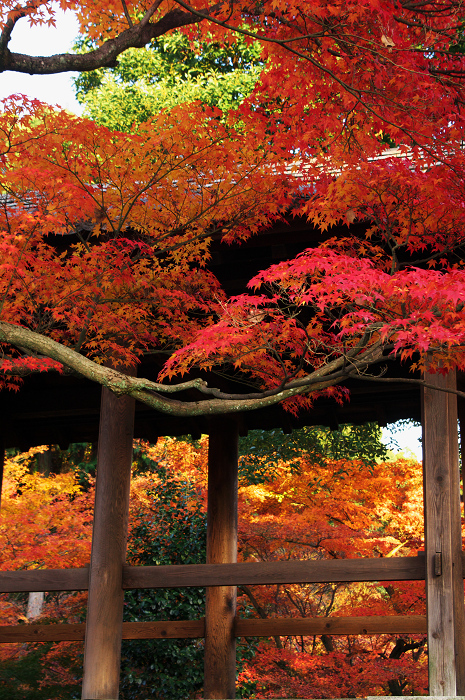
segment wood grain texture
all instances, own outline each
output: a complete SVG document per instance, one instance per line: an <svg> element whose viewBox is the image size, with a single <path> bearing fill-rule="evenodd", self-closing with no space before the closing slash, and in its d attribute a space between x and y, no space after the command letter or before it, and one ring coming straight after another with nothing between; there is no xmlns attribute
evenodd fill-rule
<svg viewBox="0 0 465 700"><path fill-rule="evenodd" d="M452 482L458 475L458 464L451 465L451 440L458 438L450 433L456 433L456 413L454 431L452 425L455 416L451 414L452 405L446 392L428 388L422 390L423 404L423 456L425 523L425 567L427 601L429 695L456 695L455 637L453 569L454 562L452 529L461 525L455 522L456 511L452 503ZM448 389L447 379L439 374L428 375L428 383L443 389Z"/></svg>
<svg viewBox="0 0 465 700"><path fill-rule="evenodd" d="M123 567L123 589L180 587L192 586L246 585L261 584L329 582L352 581L425 580L424 561L423 557L400 557L396 558L360 558L356 559L260 562L251 562L228 564L187 565L148 567Z"/></svg>
<svg viewBox="0 0 465 700"><path fill-rule="evenodd" d="M223 585L330 582L346 581L413 580L425 580L424 559L421 557L398 557L396 558L367 558L339 560L269 562L249 562L243 563L139 567L131 566L123 566L123 589L214 586ZM77 568L75 569L39 569L8 572L0 572L0 592L61 591L88 590L89 568Z"/></svg>
<svg viewBox="0 0 465 700"><path fill-rule="evenodd" d="M384 616L362 617L304 618L236 619L236 636L273 636L277 635L284 636L288 635L309 636L325 634L330 635L363 635L386 634L426 634L426 616L415 616Z"/></svg>
<svg viewBox="0 0 465 700"><path fill-rule="evenodd" d="M0 643L21 643L39 641L83 641L85 636L85 623L80 624L49 624L45 625L33 624L28 624L13 626L4 626L0 627Z"/></svg>
<svg viewBox="0 0 465 700"><path fill-rule="evenodd" d="M97 700L118 697L120 668L123 608L122 570L126 554L134 417L134 400L127 397L117 397L103 387L100 421L97 468L97 474L87 617L84 658L84 671L82 693L83 698Z"/></svg>
<svg viewBox="0 0 465 700"><path fill-rule="evenodd" d="M237 562L237 500L238 478L238 427L236 421L228 417L219 417L212 420L209 436L207 533L207 565L222 565ZM236 641L234 631L237 591L236 586L225 581L226 585L207 587L205 616L204 698L235 698L236 659Z"/></svg>
<svg viewBox="0 0 465 700"><path fill-rule="evenodd" d="M20 592L43 591L64 591L87 590L89 578L89 568L76 568L72 569L43 569L23 570L11 572L0 572L0 592Z"/></svg>
<svg viewBox="0 0 465 700"><path fill-rule="evenodd" d="M123 639L149 639L180 638L184 639L193 638L205 638L205 617L198 620L175 621L123 622Z"/></svg>
<svg viewBox="0 0 465 700"><path fill-rule="evenodd" d="M301 636L324 634L334 635L410 634L426 634L426 616L374 616L369 617L301 618L291 619L287 618L259 619L235 619L234 636L263 637L278 635L284 636L291 635ZM199 620L124 622L122 628L122 639L204 638L205 634L205 618ZM32 624L0 627L0 643L22 643L34 641L84 641L85 624L55 624L45 625Z"/></svg>
<svg viewBox="0 0 465 700"><path fill-rule="evenodd" d="M460 482L458 421L458 405L457 396L453 394L448 394L449 448L449 457L451 488L451 533L453 604L454 608L454 631L456 675L456 694L465 696L465 607L463 577L461 517ZM452 390L457 390L456 372L450 372L446 378L447 386Z"/></svg>

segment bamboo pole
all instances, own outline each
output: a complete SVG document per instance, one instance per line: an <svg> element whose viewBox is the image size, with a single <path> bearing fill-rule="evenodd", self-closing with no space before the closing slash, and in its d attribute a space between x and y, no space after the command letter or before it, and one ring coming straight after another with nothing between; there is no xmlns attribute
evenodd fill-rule
<svg viewBox="0 0 465 700"><path fill-rule="evenodd" d="M231 419L222 418L212 420L209 441L207 543L207 564L233 563L237 561L237 481L238 459L238 433L237 424ZM236 646L234 624L236 604L237 587L230 586L207 587L205 626L205 661L204 694L205 698L235 698Z"/></svg>

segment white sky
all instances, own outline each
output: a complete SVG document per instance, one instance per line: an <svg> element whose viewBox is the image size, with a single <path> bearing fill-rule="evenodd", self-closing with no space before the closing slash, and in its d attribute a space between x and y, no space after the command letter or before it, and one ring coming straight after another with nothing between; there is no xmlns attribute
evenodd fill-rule
<svg viewBox="0 0 465 700"><path fill-rule="evenodd" d="M389 427L382 429L382 436L383 442L389 444L389 439L393 437L406 457L415 457L418 461L422 462L422 449L420 440L421 440L422 431L421 427L406 427L401 430L393 432Z"/></svg>
<svg viewBox="0 0 465 700"><path fill-rule="evenodd" d="M26 18L19 20L13 32L9 47L10 51L32 55L50 55L69 52L78 34L78 23L74 14L68 11L64 13L57 7L56 12L56 28L30 26ZM55 75L33 76L16 72L2 72L0 76L0 99L15 93L20 93L52 104L56 104L77 114L82 114L82 109L75 99L72 78L78 74L69 72Z"/></svg>

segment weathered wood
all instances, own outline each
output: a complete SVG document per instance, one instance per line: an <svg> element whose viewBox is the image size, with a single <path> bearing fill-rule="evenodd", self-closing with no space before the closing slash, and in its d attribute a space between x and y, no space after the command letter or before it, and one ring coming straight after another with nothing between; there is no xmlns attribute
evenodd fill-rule
<svg viewBox="0 0 465 700"><path fill-rule="evenodd" d="M234 632L235 636L262 637L280 635L309 635L326 634L331 635L422 634L426 633L426 616L374 616L368 617L303 618L291 619L287 618L259 619L235 619ZM203 638L205 635L205 619L196 620L172 621L124 622L122 628L122 639ZM29 624L24 625L0 627L0 643L22 643L34 641L83 641L85 634L85 624L52 624L46 625Z"/></svg>
<svg viewBox="0 0 465 700"><path fill-rule="evenodd" d="M77 624L28 624L13 626L4 626L0 627L0 643L10 643L41 642L52 641L56 642L63 641L83 641L85 636L85 623Z"/></svg>
<svg viewBox="0 0 465 700"><path fill-rule="evenodd" d="M185 639L205 637L205 617L198 620L171 621L123 622L123 639L163 639L180 638Z"/></svg>
<svg viewBox="0 0 465 700"><path fill-rule="evenodd" d="M241 585L291 583L387 581L398 580L425 580L424 558L420 557L399 557L397 558L366 558L339 560L266 562L252 562L228 564L181 565L169 566L123 566L123 589L156 588L201 587L228 585ZM88 568L68 569L22 570L10 572L0 572L0 592L61 591L88 590L89 572Z"/></svg>
<svg viewBox="0 0 465 700"><path fill-rule="evenodd" d="M0 572L0 592L19 592L42 591L64 591L87 590L89 578L89 568L75 568L73 569L47 569L41 570L37 569L8 572Z"/></svg>
<svg viewBox="0 0 465 700"><path fill-rule="evenodd" d="M449 445L449 462L451 473L451 534L454 624L455 657L456 669L456 694L465 696L465 610L463 572L461 515L460 488L460 476L458 446L458 404L456 395L448 393ZM447 386L454 391L457 387L455 371L446 376Z"/></svg>
<svg viewBox="0 0 465 700"><path fill-rule="evenodd" d="M117 397L104 388L102 392L97 468L97 475L87 618L84 659L84 671L82 697L87 700L100 700L118 697L123 609L122 568L125 561L126 553L134 416L134 401L126 397Z"/></svg>
<svg viewBox="0 0 465 700"><path fill-rule="evenodd" d="M426 616L412 616L391 616L308 618L236 619L235 633L237 637L244 636L285 636L289 635L306 636L326 634L331 635L363 635L386 634L426 634Z"/></svg>
<svg viewBox="0 0 465 700"><path fill-rule="evenodd" d="M229 418L214 418L211 423L209 439L207 536L207 564L229 564L237 561L237 508L238 430L236 422ZM236 654L236 644L234 630L237 590L234 585L208 587L206 596L205 635L204 698L235 698Z"/></svg>
<svg viewBox="0 0 465 700"><path fill-rule="evenodd" d="M123 622L122 628L122 638L126 639L203 638L205 634L205 622L203 618L199 620L173 621ZM85 623L79 624L21 625L16 626L0 627L0 643L21 643L33 641L82 641L85 637Z"/></svg>
<svg viewBox="0 0 465 700"><path fill-rule="evenodd" d="M457 415L454 409L455 401L449 394L433 389L423 388L423 451L425 519L425 569L427 601L429 678L429 695L456 695L455 635L456 629L454 598L454 569L460 572L463 606L463 579L461 573L461 555L453 548L458 539L452 532L456 528L460 529L460 517L457 521L457 506L452 502L457 496L454 482L458 480L458 463L454 461L457 451L452 442L457 441ZM443 389L451 388L452 379L436 374L428 376L428 383Z"/></svg>
<svg viewBox="0 0 465 700"><path fill-rule="evenodd" d="M465 400L461 397L457 397L457 404L460 433L460 445L461 467L461 472L460 476L462 488L461 505L460 504L461 516L465 501L465 416ZM461 653L459 656L457 671L458 675L457 682L457 693L465 696L464 677L464 669L463 669L465 654ZM465 553L462 552L462 575L465 576ZM459 595L454 595L454 598L459 599ZM460 547L462 544L460 541Z"/></svg>
<svg viewBox="0 0 465 700"><path fill-rule="evenodd" d="M420 557L392 558L358 558L354 559L262 562L243 562L231 564L218 564L132 567L124 566L123 571L123 588L127 589L202 586L239 585L291 583L387 581L406 580L425 580L424 558Z"/></svg>

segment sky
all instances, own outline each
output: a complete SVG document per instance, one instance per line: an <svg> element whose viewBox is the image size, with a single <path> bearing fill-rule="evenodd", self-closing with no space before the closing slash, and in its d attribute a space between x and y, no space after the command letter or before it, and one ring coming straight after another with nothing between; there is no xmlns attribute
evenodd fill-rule
<svg viewBox="0 0 465 700"><path fill-rule="evenodd" d="M11 51L33 55L51 55L68 52L71 48L78 33L78 21L71 11L63 12L57 6L56 11L56 28L30 26L27 19L20 20L14 30L9 45ZM81 114L83 110L75 98L73 82L72 78L78 74L70 72L56 75L34 76L13 72L0 73L0 99L15 93L21 93L51 104L56 104L77 114ZM405 451L406 456L415 456L421 461L421 445L419 441L421 434L421 428L411 427L393 432L388 428L383 430L383 439L388 442L391 437L395 439L401 450Z"/></svg>
<svg viewBox="0 0 465 700"><path fill-rule="evenodd" d="M78 23L74 13L68 11L64 13L57 7L56 12L57 28L30 26L26 18L19 20L13 32L9 47L10 51L32 55L51 55L68 52L71 48L78 33ZM14 72L2 72L0 76L0 99L15 93L20 93L52 104L56 104L77 114L81 114L83 110L75 98L72 78L78 74L69 72L57 75L35 76Z"/></svg>
<svg viewBox="0 0 465 700"><path fill-rule="evenodd" d="M400 450L404 453L405 457L415 457L418 461L422 461L422 453L421 440L422 430L420 426L403 427L402 429L396 428L394 423L393 427L388 426L388 427L382 429L382 438L389 446L389 441L393 438L396 442Z"/></svg>

